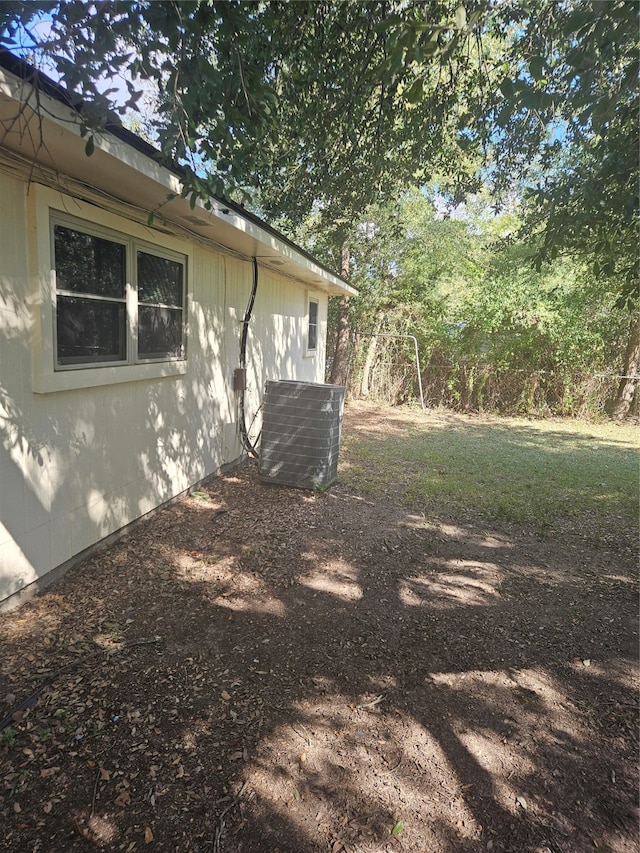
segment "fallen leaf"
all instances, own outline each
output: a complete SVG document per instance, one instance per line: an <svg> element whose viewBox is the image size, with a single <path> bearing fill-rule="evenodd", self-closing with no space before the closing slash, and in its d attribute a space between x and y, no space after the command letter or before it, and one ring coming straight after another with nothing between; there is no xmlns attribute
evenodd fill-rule
<svg viewBox="0 0 640 853"><path fill-rule="evenodd" d="M123 791L114 801L117 806L122 807L130 805L131 801L131 794L127 791Z"/></svg>
<svg viewBox="0 0 640 853"><path fill-rule="evenodd" d="M182 764L179 764L177 768L176 774L176 778L183 778L185 774L184 768Z"/></svg>
<svg viewBox="0 0 640 853"><path fill-rule="evenodd" d="M527 802L524 796L518 796L517 798L516 796L516 801L522 808L526 810L528 806Z"/></svg>
<svg viewBox="0 0 640 853"><path fill-rule="evenodd" d="M14 813L19 814L22 810L20 805L18 802L14 802L13 805L13 809Z"/></svg>
<svg viewBox="0 0 640 853"><path fill-rule="evenodd" d="M144 839L146 844L149 844L153 842L154 838L152 830L150 826L146 826L144 835Z"/></svg>
<svg viewBox="0 0 640 853"><path fill-rule="evenodd" d="M221 693L221 698L226 701L229 701L231 698L230 694L226 691L224 689Z"/></svg>
<svg viewBox="0 0 640 853"><path fill-rule="evenodd" d="M48 778L55 775L59 772L60 768L59 765L55 767L47 768L42 769L40 773L40 778Z"/></svg>
<svg viewBox="0 0 640 853"><path fill-rule="evenodd" d="M296 788L293 789L293 794L294 798L297 802L301 800L301 796L300 791Z"/></svg>
<svg viewBox="0 0 640 853"><path fill-rule="evenodd" d="M53 806L52 801L48 801L44 803L43 808L44 812L47 814L51 813Z"/></svg>
<svg viewBox="0 0 640 853"><path fill-rule="evenodd" d="M402 821L397 821L392 829L390 834L395 837L399 835L403 830L404 829L404 825Z"/></svg>
<svg viewBox="0 0 640 853"><path fill-rule="evenodd" d="M110 779L110 772L104 768L100 768L100 779L104 781L109 781Z"/></svg>

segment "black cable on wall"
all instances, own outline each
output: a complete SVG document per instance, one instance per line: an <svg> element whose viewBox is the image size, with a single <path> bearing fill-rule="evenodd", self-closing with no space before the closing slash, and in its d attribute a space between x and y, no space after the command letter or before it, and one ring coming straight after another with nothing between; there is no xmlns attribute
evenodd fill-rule
<svg viewBox="0 0 640 853"><path fill-rule="evenodd" d="M246 357L249 323L252 316L258 285L258 265L256 257L252 258L253 268L253 280L251 293L244 316L240 347L240 366L243 371L246 371ZM252 443L247 431L245 406L246 380L241 390L239 399L240 413L239 424L242 443L249 456L258 459L257 443Z"/></svg>

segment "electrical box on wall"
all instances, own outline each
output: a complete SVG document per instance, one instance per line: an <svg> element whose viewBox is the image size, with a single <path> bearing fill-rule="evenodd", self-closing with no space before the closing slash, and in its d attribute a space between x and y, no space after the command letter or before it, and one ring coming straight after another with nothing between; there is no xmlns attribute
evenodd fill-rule
<svg viewBox="0 0 640 853"><path fill-rule="evenodd" d="M233 383L233 391L242 391L246 390L246 368L237 368L234 370Z"/></svg>
<svg viewBox="0 0 640 853"><path fill-rule="evenodd" d="M345 390L343 386L282 380L266 382L263 404L263 418L260 448L259 474L262 481L310 489L329 486L336 479Z"/></svg>

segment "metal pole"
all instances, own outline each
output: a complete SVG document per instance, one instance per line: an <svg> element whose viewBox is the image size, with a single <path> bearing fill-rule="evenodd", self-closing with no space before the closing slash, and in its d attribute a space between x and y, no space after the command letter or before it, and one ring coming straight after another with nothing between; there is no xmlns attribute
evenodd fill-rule
<svg viewBox="0 0 640 853"><path fill-rule="evenodd" d="M424 399L419 358L418 342L416 336L412 335L377 333L369 333L356 331L354 334L360 334L364 336L407 339L413 340L414 344L418 381L420 395L421 405L423 412L426 411Z"/></svg>
<svg viewBox="0 0 640 853"><path fill-rule="evenodd" d="M418 380L420 395L422 411L425 412L425 407L423 391L419 358L419 354L417 338L412 335L406 336L412 338L414 342L416 360Z"/></svg>

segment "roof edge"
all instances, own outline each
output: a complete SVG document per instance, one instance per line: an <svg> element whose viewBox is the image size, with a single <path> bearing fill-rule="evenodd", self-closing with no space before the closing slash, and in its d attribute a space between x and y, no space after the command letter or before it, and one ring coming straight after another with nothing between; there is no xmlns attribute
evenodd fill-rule
<svg viewBox="0 0 640 853"><path fill-rule="evenodd" d="M5 48L0 46L0 67L22 80L37 88L43 93L62 104L81 116L85 101L32 65ZM256 214L248 210L242 205L223 196L211 195L211 200L231 210L236 214L287 246L293 251L315 266L331 280L344 290L344 295L353 296L358 292L351 284L329 267ZM151 144L123 126L118 117L112 113L112 118L105 123L104 131L164 168L182 181L187 177L187 170L178 164L163 157L161 151ZM199 205L204 209L204 205L201 201Z"/></svg>

